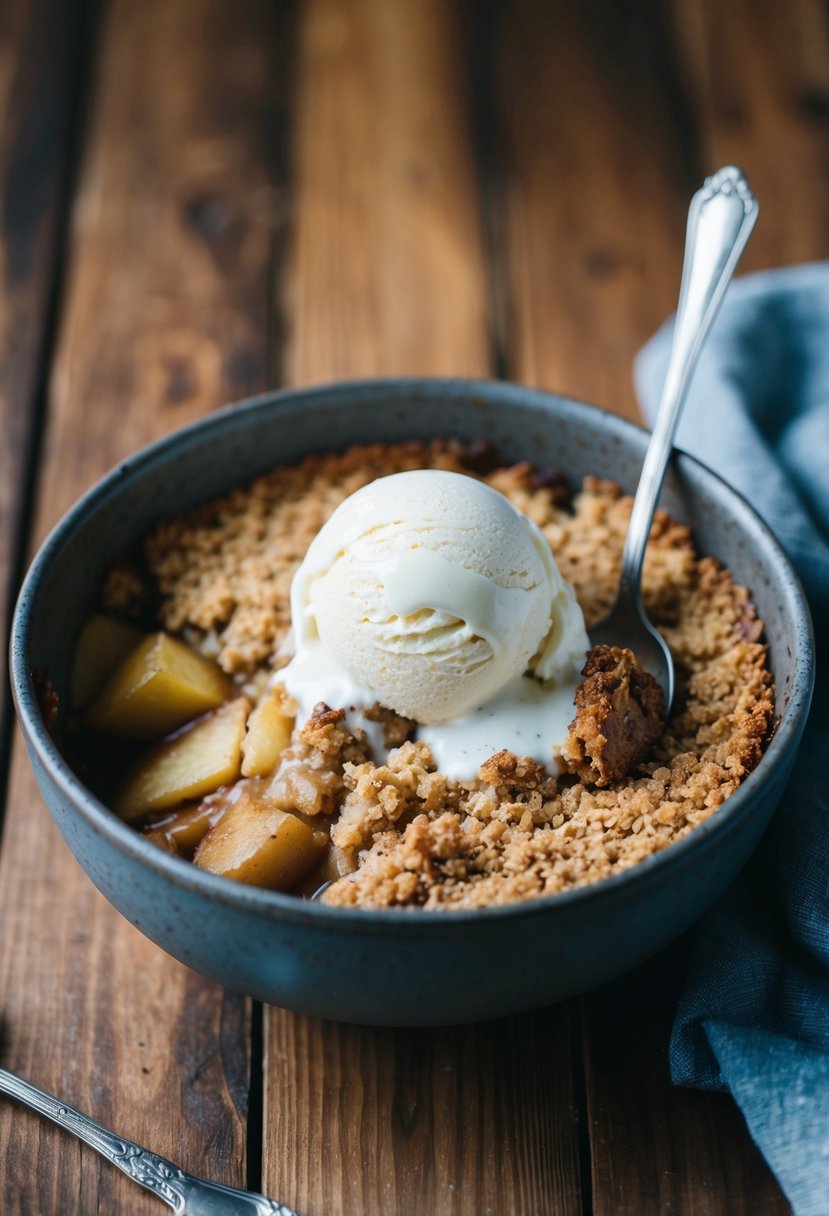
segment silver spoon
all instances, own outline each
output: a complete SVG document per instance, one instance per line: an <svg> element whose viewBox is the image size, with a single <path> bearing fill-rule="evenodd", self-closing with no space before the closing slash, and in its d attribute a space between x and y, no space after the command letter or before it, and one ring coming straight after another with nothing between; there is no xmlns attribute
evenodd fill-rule
<svg viewBox="0 0 829 1216"><path fill-rule="evenodd" d="M52 1095L7 1071L0 1068L0 1091L12 1096L85 1141L131 1178L166 1202L178 1216L297 1216L293 1209L258 1194L207 1181L188 1174L166 1159L110 1131Z"/></svg>
<svg viewBox="0 0 829 1216"><path fill-rule="evenodd" d="M642 600L641 579L645 550L659 494L663 483L681 410L703 345L757 217L759 206L745 177L737 167L727 166L708 178L690 203L681 285L669 363L657 415L636 492L622 558L622 570L615 604L606 618L589 631L592 643L631 648L643 667L657 679L665 694L666 716L670 713L675 691L674 661L666 642L647 617Z"/></svg>

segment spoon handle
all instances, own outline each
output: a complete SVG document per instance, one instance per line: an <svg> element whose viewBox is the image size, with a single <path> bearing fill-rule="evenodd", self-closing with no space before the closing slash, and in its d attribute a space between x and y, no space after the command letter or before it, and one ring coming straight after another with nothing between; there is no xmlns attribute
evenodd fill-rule
<svg viewBox="0 0 829 1216"><path fill-rule="evenodd" d="M121 1164L128 1142L47 1092L4 1069L0 1069L0 1091L13 1097L70 1131L107 1157L115 1164Z"/></svg>
<svg viewBox="0 0 829 1216"><path fill-rule="evenodd" d="M621 576L622 588L634 591L639 585L644 554L658 497L663 483L681 410L701 349L758 215L759 205L742 171L729 165L708 178L690 202L684 261L671 355L652 436L640 476L624 550Z"/></svg>
<svg viewBox="0 0 829 1216"><path fill-rule="evenodd" d="M297 1216L293 1209L259 1194L210 1182L187 1173L167 1159L111 1131L53 1095L0 1067L0 1093L8 1094L75 1135L96 1150L133 1180L167 1203L177 1216L241 1216Z"/></svg>

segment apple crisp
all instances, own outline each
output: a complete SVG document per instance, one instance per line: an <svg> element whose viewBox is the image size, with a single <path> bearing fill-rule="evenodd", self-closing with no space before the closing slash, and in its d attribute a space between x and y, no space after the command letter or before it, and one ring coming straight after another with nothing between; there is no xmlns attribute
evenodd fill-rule
<svg viewBox="0 0 829 1216"><path fill-rule="evenodd" d="M455 781L440 772L414 724L379 704L369 713L386 742L381 756L360 729L349 730L344 706L319 704L309 720L293 722L291 699L279 691L278 672L291 655L289 590L293 575L322 524L345 498L376 477L430 467L473 475L500 491L540 527L583 610L588 631L610 609L632 502L611 482L592 476L572 491L560 475L523 462L505 467L486 444L439 441L354 446L342 454L311 455L297 466L283 466L195 510L158 523L139 555L111 571L103 591L102 612L184 642L223 674L234 711L222 719L238 723L229 779L204 793L191 786L125 814L158 844L200 864L216 853L214 834L223 817L268 819L305 861L284 867L290 889L308 894L328 882L320 898L331 905L370 908L472 908L537 898L596 881L634 865L687 834L716 810L757 764L767 739L774 706L762 629L748 594L715 559L697 554L688 528L657 512L644 568L644 599L649 616L670 644L677 665L677 696L672 716L664 727L653 692L627 651L591 656L558 772L505 750L485 761L472 781ZM636 756L623 758L611 723L620 706L643 734ZM171 773L204 720L218 730L210 714L159 745ZM266 886L261 868L245 869L236 855L221 872ZM199 687L216 683L197 672Z"/></svg>

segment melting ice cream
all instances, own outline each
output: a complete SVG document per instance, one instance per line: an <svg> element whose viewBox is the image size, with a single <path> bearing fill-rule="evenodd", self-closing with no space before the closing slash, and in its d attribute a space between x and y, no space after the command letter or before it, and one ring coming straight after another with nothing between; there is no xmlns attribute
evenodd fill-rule
<svg viewBox="0 0 829 1216"><path fill-rule="evenodd" d="M291 602L295 657L279 675L307 717L318 700L358 712L378 702L419 723L418 736L429 742L441 771L459 778L472 778L481 762L503 747L550 764L573 716L573 696L589 645L582 614L570 585L561 577L542 531L500 493L474 478L440 470L418 470L381 478L360 489L338 507L312 543L292 583Z"/></svg>

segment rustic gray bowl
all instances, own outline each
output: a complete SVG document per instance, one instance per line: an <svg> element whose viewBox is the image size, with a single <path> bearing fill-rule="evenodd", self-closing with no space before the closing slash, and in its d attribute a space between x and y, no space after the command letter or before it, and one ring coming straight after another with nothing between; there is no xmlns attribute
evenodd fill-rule
<svg viewBox="0 0 829 1216"><path fill-rule="evenodd" d="M11 637L11 672L18 714L41 790L65 840L94 883L127 918L171 955L227 986L268 1002L331 1019L375 1024L424 1025L478 1020L541 1006L586 990L645 959L687 928L731 881L758 841L780 798L805 721L814 674L810 619L798 581L775 539L743 499L691 457L678 455L663 497L664 506L693 527L701 551L718 557L751 589L766 627L777 691L775 734L760 764L736 794L690 835L637 867L593 886L506 909L445 913L342 910L221 880L151 846L100 803L71 771L46 730L35 693L33 672L46 672L63 702L76 632L92 608L105 566L159 516L195 504L279 462L296 460L309 451L341 447L355 441L451 435L492 440L507 456L562 467L574 482L592 472L634 489L648 437L639 428L583 404L511 385L437 380L396 380L350 383L264 396L222 411L154 445L122 464L81 500L51 534L32 564L19 598Z"/></svg>

